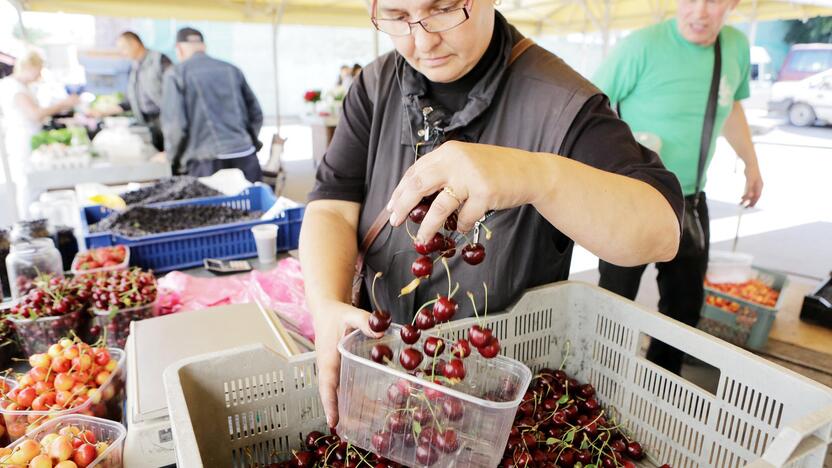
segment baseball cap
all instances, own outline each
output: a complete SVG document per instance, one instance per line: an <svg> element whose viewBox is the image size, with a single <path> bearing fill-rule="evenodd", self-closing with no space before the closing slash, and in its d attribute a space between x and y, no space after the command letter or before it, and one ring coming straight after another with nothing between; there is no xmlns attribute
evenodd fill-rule
<svg viewBox="0 0 832 468"><path fill-rule="evenodd" d="M189 27L185 27L180 29L177 33L176 38L177 43L187 42L194 43L200 43L204 42L202 33L194 28Z"/></svg>

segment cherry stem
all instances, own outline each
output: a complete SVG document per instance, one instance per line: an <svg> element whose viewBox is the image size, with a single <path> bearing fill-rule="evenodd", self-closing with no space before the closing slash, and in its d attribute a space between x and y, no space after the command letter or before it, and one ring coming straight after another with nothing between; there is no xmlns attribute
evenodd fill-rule
<svg viewBox="0 0 832 468"><path fill-rule="evenodd" d="M381 272L377 272L374 277L371 289L371 294L373 302L377 310L381 310L376 299L375 292L375 287L377 279L381 277L384 274Z"/></svg>
<svg viewBox="0 0 832 468"><path fill-rule="evenodd" d="M475 315L475 317L479 326L482 327L482 321L479 316L478 313L473 293L469 291L466 292L466 293L470 300L472 304Z"/></svg>
<svg viewBox="0 0 832 468"><path fill-rule="evenodd" d="M563 370L564 367L567 360L569 356L570 350L570 341L567 341L565 345L566 350L565 351L564 357L561 364L559 368L559 370ZM568 394L568 387L567 389L567 396Z"/></svg>
<svg viewBox="0 0 832 468"><path fill-rule="evenodd" d="M456 283L456 285L453 290L449 294L449 299L453 298L453 297L458 291L460 287L459 283Z"/></svg>
<svg viewBox="0 0 832 468"><path fill-rule="evenodd" d="M492 232L484 223L480 223L480 227L481 227L485 230L486 234L486 240L490 240L492 236Z"/></svg>
<svg viewBox="0 0 832 468"><path fill-rule="evenodd" d="M448 263L447 264L447 259L443 256L441 259L442 263L446 270L448 279L448 293L449 299L451 296L451 288L452 286L451 275Z"/></svg>
<svg viewBox="0 0 832 468"><path fill-rule="evenodd" d="M483 285L485 293L485 297L484 302L485 300L484 311L484 318L487 318L488 308L488 288L485 282L483 282Z"/></svg>

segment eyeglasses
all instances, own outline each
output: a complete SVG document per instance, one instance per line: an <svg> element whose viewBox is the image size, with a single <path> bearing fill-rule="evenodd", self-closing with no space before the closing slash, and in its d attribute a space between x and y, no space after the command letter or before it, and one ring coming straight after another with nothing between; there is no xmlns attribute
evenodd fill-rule
<svg viewBox="0 0 832 468"><path fill-rule="evenodd" d="M448 9L413 22L409 22L404 20L376 18L374 15L371 19L376 29L391 36L406 36L412 34L413 27L418 24L428 33L439 33L447 31L457 27L469 19L468 5L458 8Z"/></svg>

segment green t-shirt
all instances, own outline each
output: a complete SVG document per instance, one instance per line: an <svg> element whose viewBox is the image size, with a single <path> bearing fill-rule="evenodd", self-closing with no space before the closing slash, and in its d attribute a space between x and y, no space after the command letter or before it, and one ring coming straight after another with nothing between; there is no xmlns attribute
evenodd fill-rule
<svg viewBox="0 0 832 468"><path fill-rule="evenodd" d="M624 38L596 72L593 81L609 98L613 107L619 106L622 118L628 123L634 133L645 132L657 136L661 141L660 155L664 165L678 177L685 195L694 194L702 129L714 64L714 46L705 47L688 42L678 31L675 18L637 31ZM735 101L749 97L750 51L748 42L743 33L732 27L724 27L720 34L722 57L722 68L717 113L712 144L708 156L708 165L715 149L715 140L720 133ZM703 173L702 187L706 183Z"/></svg>

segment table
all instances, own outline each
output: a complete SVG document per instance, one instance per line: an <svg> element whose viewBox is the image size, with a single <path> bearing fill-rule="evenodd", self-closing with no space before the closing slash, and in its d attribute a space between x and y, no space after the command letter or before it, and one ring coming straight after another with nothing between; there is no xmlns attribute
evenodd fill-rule
<svg viewBox="0 0 832 468"><path fill-rule="evenodd" d="M41 192L50 190L67 189L73 189L77 184L88 183L98 183L106 185L118 185L133 182L146 182L170 177L172 174L170 165L166 163L144 161L135 163L113 164L106 162L98 162L89 167L79 168L45 170L32 172L27 175L29 186L32 191Z"/></svg>

